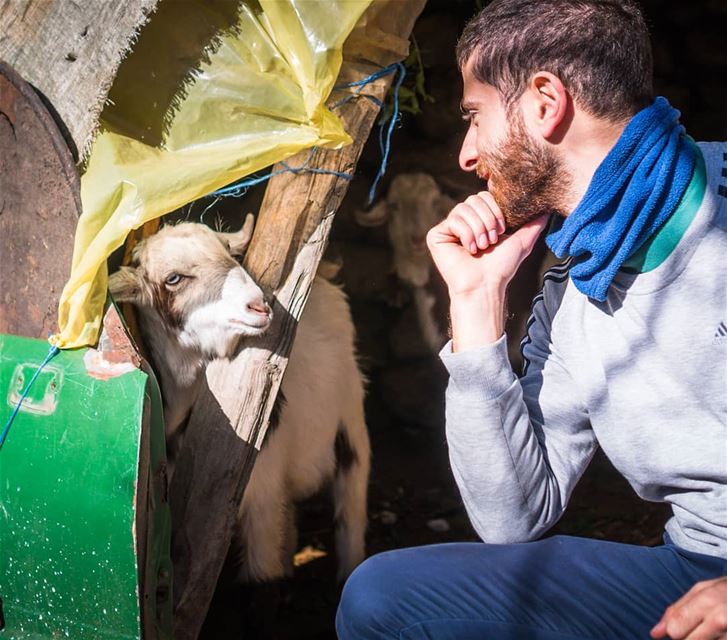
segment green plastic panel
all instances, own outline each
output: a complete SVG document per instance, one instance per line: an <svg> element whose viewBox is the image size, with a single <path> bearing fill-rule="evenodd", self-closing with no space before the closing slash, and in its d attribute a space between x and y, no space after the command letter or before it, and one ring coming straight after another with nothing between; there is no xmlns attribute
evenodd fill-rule
<svg viewBox="0 0 727 640"><path fill-rule="evenodd" d="M137 370L104 381L88 376L83 360L86 350L60 352L47 364L14 421L0 452L0 589L6 626L0 633L0 638L44 640L53 638L94 639L113 638L117 640L141 637L135 537L135 499L141 430L147 375ZM48 342L0 334L0 429L6 422L22 390L48 352Z"/></svg>

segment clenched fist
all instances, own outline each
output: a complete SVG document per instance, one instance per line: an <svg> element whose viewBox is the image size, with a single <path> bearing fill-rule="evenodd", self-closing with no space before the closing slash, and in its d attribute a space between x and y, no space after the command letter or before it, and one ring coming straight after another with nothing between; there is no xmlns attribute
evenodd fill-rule
<svg viewBox="0 0 727 640"><path fill-rule="evenodd" d="M453 349L457 351L495 342L504 333L505 289L522 262L532 250L539 235L546 225L548 216L543 216L525 225L512 234L506 235L504 216L490 193L483 191L469 197L454 207L445 220L431 229L427 236L427 244L437 267L448 287L450 298L450 314L452 325Z"/></svg>
<svg viewBox="0 0 727 640"><path fill-rule="evenodd" d="M485 190L469 197L454 207L445 220L431 229L427 236L427 243L435 263L447 285L452 298L473 293L480 289L504 289L515 274L521 263L532 250L539 235L547 223L547 216L543 216L521 228L511 235L505 235L505 222L501 211L491 194Z"/></svg>

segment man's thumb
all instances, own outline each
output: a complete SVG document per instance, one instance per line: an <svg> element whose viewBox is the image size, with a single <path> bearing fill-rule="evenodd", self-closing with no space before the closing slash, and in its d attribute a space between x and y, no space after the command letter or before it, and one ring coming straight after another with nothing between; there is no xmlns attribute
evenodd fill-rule
<svg viewBox="0 0 727 640"><path fill-rule="evenodd" d="M549 218L549 214L545 214L524 225L511 235L513 239L517 238L522 246L525 256L529 255L533 248L538 238L547 225Z"/></svg>

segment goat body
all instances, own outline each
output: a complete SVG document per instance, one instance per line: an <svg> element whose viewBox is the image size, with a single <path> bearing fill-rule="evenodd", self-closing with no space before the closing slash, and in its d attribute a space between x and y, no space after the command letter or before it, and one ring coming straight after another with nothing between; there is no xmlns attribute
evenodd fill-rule
<svg viewBox="0 0 727 640"><path fill-rule="evenodd" d="M344 579L363 558L370 448L363 411L364 382L355 357L354 331L346 296L337 286L316 277L297 332L281 387L283 400L277 426L271 425L250 477L239 510L235 543L240 555L239 574L242 581L272 581L292 572L292 559L297 543L293 503L316 493L326 482L333 480L339 579ZM140 327L160 380L164 401L166 433L170 458L179 446L184 424L198 393L205 366L212 358L231 356L241 336L257 336L267 329L273 316L259 288L231 256L242 254L251 236L252 216L248 216L245 226L236 234L218 234L200 224L188 223L167 227L143 242L134 251L134 266L124 267L110 278L109 288L117 301L127 301L137 305Z"/></svg>

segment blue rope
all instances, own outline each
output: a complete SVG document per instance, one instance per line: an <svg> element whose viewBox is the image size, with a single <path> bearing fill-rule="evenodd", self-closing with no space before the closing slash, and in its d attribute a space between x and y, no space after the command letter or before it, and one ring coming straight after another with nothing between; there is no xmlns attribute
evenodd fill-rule
<svg viewBox="0 0 727 640"><path fill-rule="evenodd" d="M344 98L338 101L331 106L331 109L335 109L358 97L362 97L366 98L372 102L381 109L385 106L383 102L375 97L368 94L363 94L359 91L357 91L348 95Z"/></svg>
<svg viewBox="0 0 727 640"><path fill-rule="evenodd" d="M304 164L299 167L291 167L284 162L279 163L285 168L260 176L252 176L236 183L212 192L209 196L224 196L241 197L253 186L259 184L268 180L275 176L283 173L290 172L296 175L303 173L313 173L334 175L347 180L352 180L354 175L347 173L311 167L308 164L316 147L312 147Z"/></svg>
<svg viewBox="0 0 727 640"><path fill-rule="evenodd" d="M348 83L338 85L334 85L334 89L340 89L356 87L363 87L380 78L403 68L403 64L399 62L389 65L360 80Z"/></svg>
<svg viewBox="0 0 727 640"><path fill-rule="evenodd" d="M384 122L379 123L379 145L383 156L379 170L370 190L367 204L371 204L375 198L375 194L378 183L385 173L390 151L392 133L399 116L399 90L406 74L405 66L401 63L397 62L381 69L358 81L334 86L334 90L357 87L357 91L335 103L331 108L337 108L355 98L362 96L372 101L380 108L384 108L384 103L372 96L360 93L364 87L374 81L388 74L400 72L394 88L394 109L384 140ZM283 173L290 172L296 175L303 173L312 173L333 175L350 181L354 178L353 174L307 166L316 147L313 147L303 165L299 167L291 167L284 162L280 163L284 168L261 175L254 175L210 193L207 197L242 197L247 193L250 187L257 185Z"/></svg>
<svg viewBox="0 0 727 640"><path fill-rule="evenodd" d="M43 369L54 356L59 352L59 348L52 344L45 358L33 375L22 393L13 411L7 421L0 436L0 449L1 449L5 441L11 426L20 409L23 402L28 395L33 384Z"/></svg>
<svg viewBox="0 0 727 640"><path fill-rule="evenodd" d="M367 202L367 205L371 205L375 199L376 191L379 182L384 175L387 167L391 144L391 138L399 116L399 91L404 79L406 75L406 70L403 64L399 62L393 65L399 72L394 89L393 112L384 138L383 134L385 122L380 122L379 138L379 142L383 155L381 164L378 172L370 189Z"/></svg>

